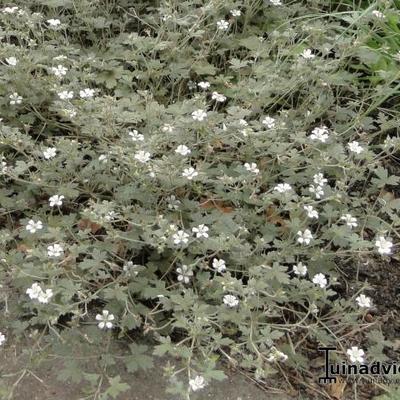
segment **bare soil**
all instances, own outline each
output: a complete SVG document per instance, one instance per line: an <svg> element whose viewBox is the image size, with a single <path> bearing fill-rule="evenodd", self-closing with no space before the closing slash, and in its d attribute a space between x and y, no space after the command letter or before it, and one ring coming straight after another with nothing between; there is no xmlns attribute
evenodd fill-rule
<svg viewBox="0 0 400 400"><path fill-rule="evenodd" d="M70 382L61 382L57 379L57 375L62 366L61 362L53 361L43 361L37 368L23 373L26 364L24 358L17 355L19 349L15 346L8 346L0 351L0 379L15 372L14 376L6 378L9 389L15 383L15 390L10 398L6 395L0 395L0 400L95 400L94 395L84 395L83 385ZM274 391L269 392L258 387L239 372L225 371L229 378L221 382L215 381L204 390L195 394L193 400L293 400L282 393ZM139 371L133 374L129 374L122 368L117 368L117 372L121 377L121 381L127 383L131 386L130 390L118 396L116 400L181 400L178 396L165 394L166 381L162 374L162 367L166 360L160 359L160 366L144 371Z"/></svg>

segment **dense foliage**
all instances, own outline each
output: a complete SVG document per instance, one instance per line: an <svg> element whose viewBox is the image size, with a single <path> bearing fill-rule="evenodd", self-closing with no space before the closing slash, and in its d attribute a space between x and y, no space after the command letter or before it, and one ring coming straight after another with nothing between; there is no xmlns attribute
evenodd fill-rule
<svg viewBox="0 0 400 400"><path fill-rule="evenodd" d="M273 374L295 371L300 376L309 369L310 348L314 353L319 345L336 345L338 358L384 359L381 331L363 318L375 301L362 282L354 280L349 291L340 268L351 264L355 274L369 260L390 261L400 234L398 183L394 164L398 150L400 33L398 3L387 1L362 2L260 0L228 1L31 0L5 4L0 13L1 59L0 70L1 110L0 137L0 259L1 343L32 334L41 344L31 354L46 350L66 360L61 378L86 382L89 394L102 399L116 398L129 387L107 371L114 363L123 361L130 372L153 365L145 341L155 344L155 355L172 355L181 361L182 368L166 367L171 379L170 392L194 399L211 380L225 377L216 360L224 360L252 372L261 383ZM87 368L80 360L95 351L102 373ZM117 339L130 350L118 355L109 344Z"/></svg>

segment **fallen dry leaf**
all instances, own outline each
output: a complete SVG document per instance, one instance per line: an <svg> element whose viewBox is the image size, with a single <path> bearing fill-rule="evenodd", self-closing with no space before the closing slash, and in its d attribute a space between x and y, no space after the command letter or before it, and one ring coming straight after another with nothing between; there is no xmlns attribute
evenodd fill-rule
<svg viewBox="0 0 400 400"><path fill-rule="evenodd" d="M335 383L330 384L327 386L327 390L328 394L334 398L334 399L339 400L343 399L344 391L347 383L346 382L343 378L339 377L338 377Z"/></svg>
<svg viewBox="0 0 400 400"><path fill-rule="evenodd" d="M83 230L90 229L92 233L93 234L94 234L102 228L102 226L96 223L91 221L88 219L81 219L78 223L78 225L79 229Z"/></svg>
<svg viewBox="0 0 400 400"><path fill-rule="evenodd" d="M370 323L374 321L374 319L372 315L368 313L369 314L366 314L364 319L365 319L366 322L370 322Z"/></svg>
<svg viewBox="0 0 400 400"><path fill-rule="evenodd" d="M267 221L273 224L278 224L282 226L286 225L285 224L285 220L280 217L276 207L272 205L268 207L267 208L265 212L265 213Z"/></svg>
<svg viewBox="0 0 400 400"><path fill-rule="evenodd" d="M31 252L31 248L28 247L24 244L19 244L16 248L16 250L24 253L28 253Z"/></svg>
<svg viewBox="0 0 400 400"><path fill-rule="evenodd" d="M230 213L234 211L234 207L229 206L226 204L228 203L221 200L207 199L202 199L200 203L200 207L204 209L217 209L220 211L224 213Z"/></svg>

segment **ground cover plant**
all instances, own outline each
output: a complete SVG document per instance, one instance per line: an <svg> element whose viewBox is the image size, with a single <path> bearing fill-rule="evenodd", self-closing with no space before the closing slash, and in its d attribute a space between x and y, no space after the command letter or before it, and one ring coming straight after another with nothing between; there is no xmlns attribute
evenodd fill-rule
<svg viewBox="0 0 400 400"><path fill-rule="evenodd" d="M400 36L398 1L226 1L32 0L4 4L0 12L1 61L0 186L0 350L16 340L29 338L35 343L24 351L32 364L45 356L63 360L60 379L83 383L85 399L116 399L130 387L110 370L121 363L130 372L151 367L164 368L171 384L168 391L185 399L201 399L202 388L225 376L221 362L244 370L261 384L277 376L293 391L308 390L315 398L329 396L310 368L310 361L318 356L317 346L335 345L337 359L358 362L389 359L388 352L396 344L383 334L375 305L380 295L360 276L368 264L396 267L399 237L398 156ZM16 385L28 369L11 376L3 375L0 394L12 400ZM154 361L165 354L177 360L179 367ZM356 384L350 395L358 399Z"/></svg>

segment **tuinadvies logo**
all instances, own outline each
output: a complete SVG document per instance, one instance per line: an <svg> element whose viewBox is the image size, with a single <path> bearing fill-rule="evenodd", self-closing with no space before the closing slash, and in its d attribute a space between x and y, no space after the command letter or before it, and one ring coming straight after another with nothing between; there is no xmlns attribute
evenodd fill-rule
<svg viewBox="0 0 400 400"><path fill-rule="evenodd" d="M336 383L337 377L344 376L353 378L363 376L367 376L371 377L375 380L381 378L387 382L387 383L397 383L398 379L394 382L393 379L388 379L385 377L389 374L392 378L395 375L400 374L400 366L398 366L396 362L387 363L383 363L379 361L376 361L369 364L360 363L358 364L348 363L344 361L340 363L330 363L329 354L332 351L336 351L336 347L321 347L317 349L325 354L324 376L319 377L319 383L326 384Z"/></svg>

